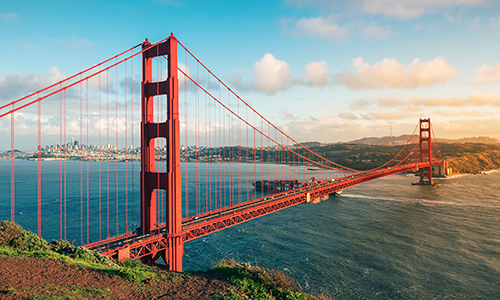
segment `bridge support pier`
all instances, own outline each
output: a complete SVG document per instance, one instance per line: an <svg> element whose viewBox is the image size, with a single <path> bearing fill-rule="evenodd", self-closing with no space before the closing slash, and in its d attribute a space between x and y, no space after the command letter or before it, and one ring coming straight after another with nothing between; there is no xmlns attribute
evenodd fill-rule
<svg viewBox="0 0 500 300"><path fill-rule="evenodd" d="M180 133L177 60L177 40L172 34L168 40L153 47L147 40L143 44L143 48L148 48L143 53L143 74L141 103L142 107L141 138L141 229L143 234L148 234L158 228L157 212L156 191L161 189L166 191L166 233L164 237L167 245L166 249L152 249L150 254L141 258L145 264L155 264L160 257L164 260L169 270L176 271L182 271L183 242L182 229L182 214L180 154ZM165 81L153 82L152 63L153 57L168 56L168 77ZM166 172L155 172L155 142L155 138L166 138ZM167 95L167 121L160 123L154 123L154 96Z"/></svg>
<svg viewBox="0 0 500 300"><path fill-rule="evenodd" d="M420 136L419 140L420 160L421 163L427 162L432 163L432 150L431 145L432 147L431 132L431 123L430 119L420 119L419 128L420 126ZM433 185L432 170L432 164L428 167L422 168L420 170L420 181L416 184L423 185Z"/></svg>

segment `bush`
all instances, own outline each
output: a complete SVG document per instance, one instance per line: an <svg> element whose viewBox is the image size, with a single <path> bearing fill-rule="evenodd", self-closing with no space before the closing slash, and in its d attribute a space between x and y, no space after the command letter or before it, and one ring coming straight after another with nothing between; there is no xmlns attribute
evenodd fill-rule
<svg viewBox="0 0 500 300"><path fill-rule="evenodd" d="M31 232L27 231L22 231L21 236L22 238L19 240L18 238L19 243L12 244L12 247L20 251L44 251L49 249L48 243L42 238Z"/></svg>
<svg viewBox="0 0 500 300"><path fill-rule="evenodd" d="M66 240L53 240L49 245L49 249L60 254L76 259L84 260L84 261L96 263L107 263L111 264L113 262L109 258L98 253L87 249L83 247L76 247L72 245Z"/></svg>
<svg viewBox="0 0 500 300"><path fill-rule="evenodd" d="M213 270L217 272L225 273L229 281L235 284L245 292L246 296L252 299L303 300L330 299L324 296L313 296L304 293L298 282L288 276L280 271L263 268L246 263L238 263L233 260L223 260L217 264ZM219 295L211 299L223 300L221 299L232 299L233 295L229 294Z"/></svg>
<svg viewBox="0 0 500 300"><path fill-rule="evenodd" d="M48 250L48 245L46 241L35 234L31 232L23 230L21 226L12 222L6 221L0 221L0 246L9 246L19 251L31 251Z"/></svg>
<svg viewBox="0 0 500 300"><path fill-rule="evenodd" d="M6 221L0 221L0 246L12 246L12 244L17 244L22 239L21 235L23 231L22 227L19 225L12 222Z"/></svg>

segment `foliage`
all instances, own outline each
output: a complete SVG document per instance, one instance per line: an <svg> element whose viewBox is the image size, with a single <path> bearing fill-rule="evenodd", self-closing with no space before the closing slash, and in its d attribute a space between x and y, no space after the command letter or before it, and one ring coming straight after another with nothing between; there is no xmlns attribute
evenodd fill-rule
<svg viewBox="0 0 500 300"><path fill-rule="evenodd" d="M439 146L443 156L448 162L449 167L451 167L454 173L471 173L476 174L487 170L500 169L500 146L496 145L472 143L466 143L464 144L443 144Z"/></svg>
<svg viewBox="0 0 500 300"><path fill-rule="evenodd" d="M311 295L305 294L300 286L296 281L280 271L262 268L258 266L253 266L248 263L238 263L233 260L223 260L217 264L213 271L225 274L230 282L234 283L244 291L247 299L261 299L278 300L283 299L308 300L321 299ZM217 295L211 298L216 300L233 299L243 299L242 296L238 295L233 291L229 291L229 294L221 295ZM321 295L322 299L328 299Z"/></svg>
<svg viewBox="0 0 500 300"><path fill-rule="evenodd" d="M330 160L350 168L361 170L371 169L379 166L393 158L399 152L403 146L355 144L322 144L322 145L309 147L312 151ZM500 145L492 144L468 143L439 143L439 148L442 158L448 161L449 167L453 168L453 173L479 173L483 171L495 169L500 169ZM434 154L439 157L439 154Z"/></svg>
<svg viewBox="0 0 500 300"><path fill-rule="evenodd" d="M159 272L157 268L144 265L142 263L134 261L128 261L118 264L114 263L111 259L96 252L87 249L83 247L75 247L65 240L59 240L48 243L43 239L31 232L22 230L22 227L14 223L7 221L0 221L0 255L30 257L60 259L68 262L69 264L85 268L92 268L98 270L111 276L121 277L130 281L143 282L148 279L167 280L172 280L188 277L188 274Z"/></svg>
<svg viewBox="0 0 500 300"><path fill-rule="evenodd" d="M19 244L22 237L21 235L23 230L21 226L12 222L6 221L0 221L0 246L10 246L14 245Z"/></svg>
<svg viewBox="0 0 500 300"><path fill-rule="evenodd" d="M0 246L9 246L18 250L19 251L32 251L45 250L49 249L48 244L45 240L39 237L35 234L31 232L22 230L21 226L12 222L6 221L0 221Z"/></svg>

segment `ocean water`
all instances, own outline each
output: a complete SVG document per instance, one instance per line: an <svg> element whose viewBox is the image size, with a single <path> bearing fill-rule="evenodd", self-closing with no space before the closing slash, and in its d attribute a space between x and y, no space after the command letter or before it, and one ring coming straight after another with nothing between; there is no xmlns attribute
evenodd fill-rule
<svg viewBox="0 0 500 300"><path fill-rule="evenodd" d="M281 270L298 280L305 290L330 296L335 299L500 299L500 171L483 175L468 175L436 180L442 186L412 186L412 182L417 181L416 177L405 175L393 175L344 190L342 195L317 204L304 204L286 209L188 243L185 247L184 265L186 269L201 269L210 267L217 261L224 258L253 263Z"/></svg>
<svg viewBox="0 0 500 300"><path fill-rule="evenodd" d="M407 174L391 176L346 189L342 195L316 204L301 204L210 235L185 244L184 270L210 269L220 259L233 259L281 270L297 280L306 291L330 296L336 299L498 299L500 294L500 171L486 174L460 176L436 180L441 186L411 186L418 179ZM124 172L125 164L111 164L110 176L101 165L101 176L110 182L109 210L107 206L108 194L101 195L101 224L99 228L98 181L99 170L97 162L89 165L90 188L89 221L89 241L126 231L125 225L112 223L118 213L120 221L127 215L130 223L138 222L138 175L130 175L126 181L120 176L117 189L114 174ZM59 161L43 162L42 203L42 234L46 239L60 238ZM31 230L36 231L36 177L36 162L16 161L16 222ZM75 243L86 240L86 204L80 211L80 163L67 161L67 238L76 236ZM10 219L10 162L0 160L0 219ZM240 164L221 164L209 168L234 172L236 180L230 180L234 186L245 185L246 174ZM207 182L199 182L200 189L196 190L197 183L189 181L189 198L194 199L193 193L206 193ZM127 168L138 174L138 163L128 163ZM122 199L127 195L128 206L113 199ZM80 215L84 216L84 230L80 229ZM111 225L109 230L105 224L109 212ZM320 178L325 175L318 172L310 175ZM266 170L272 170L277 166L265 165ZM249 197L258 196L249 191Z"/></svg>

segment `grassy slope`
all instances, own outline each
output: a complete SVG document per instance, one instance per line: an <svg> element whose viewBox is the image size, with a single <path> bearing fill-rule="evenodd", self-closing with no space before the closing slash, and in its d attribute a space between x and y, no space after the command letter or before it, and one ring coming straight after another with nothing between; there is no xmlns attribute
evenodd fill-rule
<svg viewBox="0 0 500 300"><path fill-rule="evenodd" d="M24 230L17 224L6 221L0 221L0 256L15 257L24 257L61 260L70 265L82 268L91 268L107 275L120 277L126 280L142 283L151 278L164 281L190 277L189 273L158 272L157 268L147 266L135 261L129 261L118 264L106 257L82 247L75 247L66 241L54 241L48 243L33 233ZM260 299L275 299L320 300L329 298L322 296L314 296L304 293L296 281L279 271L262 268L245 263L241 264L234 261L222 261L211 271L223 274L228 280L236 285L239 289L228 290L226 294L218 294L210 298L215 300ZM106 294L110 291L93 289L68 291L68 293L79 294ZM42 296L30 298L34 300L81 299L77 296L72 297L48 296ZM15 289L9 292L16 293Z"/></svg>

